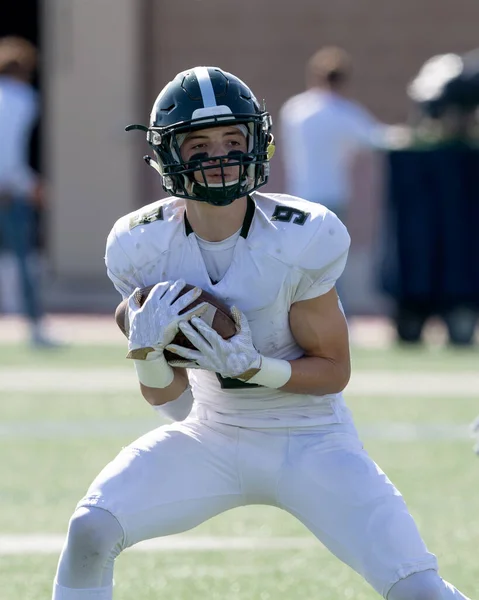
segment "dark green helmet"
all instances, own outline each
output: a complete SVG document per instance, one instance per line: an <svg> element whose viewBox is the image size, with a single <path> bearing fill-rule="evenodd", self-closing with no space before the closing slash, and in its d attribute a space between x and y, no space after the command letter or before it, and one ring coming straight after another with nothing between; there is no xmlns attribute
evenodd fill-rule
<svg viewBox="0 0 479 600"><path fill-rule="evenodd" d="M408 93L410 97L420 108L423 114L435 119L439 118L449 109L453 107L461 113L471 113L479 107L479 50L462 55L450 53L435 56L427 60L421 68L418 74L408 87Z"/></svg>
<svg viewBox="0 0 479 600"><path fill-rule="evenodd" d="M147 132L147 141L153 149L156 161L149 157L144 159L160 173L164 190L171 195L209 203L220 206L226 205L266 184L269 176L269 161L274 152L274 141L271 132L272 122L270 114L261 107L252 92L239 78L216 67L196 67L180 73L160 92L152 108L149 127L134 124L126 129L141 129ZM227 125L240 125L247 134L248 152L232 151L228 155L211 157L206 154L195 156L187 162L182 160L180 147L185 134L194 130ZM222 183L213 185L208 183L204 172L210 169L226 166L239 166L240 178L233 182L226 182L223 174Z"/></svg>

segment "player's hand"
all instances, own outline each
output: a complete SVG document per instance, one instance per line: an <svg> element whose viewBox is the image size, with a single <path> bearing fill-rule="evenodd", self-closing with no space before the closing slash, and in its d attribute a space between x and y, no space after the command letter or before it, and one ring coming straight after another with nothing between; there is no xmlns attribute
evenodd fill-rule
<svg viewBox="0 0 479 600"><path fill-rule="evenodd" d="M200 319L195 317L191 318L191 323L184 321L179 322L179 328L192 343L196 350L186 348L172 344L168 345L165 349L178 355L179 361L169 361L169 365L187 368L200 369L217 372L224 377L247 379L258 371L261 364L261 356L254 346L248 321L245 315L234 306L230 311L237 327L237 332L230 340L225 340L215 331Z"/></svg>
<svg viewBox="0 0 479 600"><path fill-rule="evenodd" d="M178 331L179 321L186 321L194 316L198 316L204 313L208 306L205 302L182 314L178 314L201 295L201 288L196 287L178 298L179 294L186 284L184 280L178 280L174 282L163 282L156 284L140 308L135 298L136 289L130 296L128 302L129 335L128 347L129 351L128 358L146 359L148 353L154 351L162 353L165 347L172 342Z"/></svg>

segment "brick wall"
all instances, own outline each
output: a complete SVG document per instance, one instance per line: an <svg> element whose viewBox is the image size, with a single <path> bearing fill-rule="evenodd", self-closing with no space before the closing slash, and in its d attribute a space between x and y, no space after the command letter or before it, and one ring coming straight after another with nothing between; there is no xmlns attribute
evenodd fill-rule
<svg viewBox="0 0 479 600"><path fill-rule="evenodd" d="M404 87L425 60L433 54L449 51L463 51L479 46L479 1L471 0L404 0L397 2L374 0L299 0L295 2L283 0L175 0L175 2L149 2L150 14L147 25L150 38L149 61L153 64L150 101L168 78L187 67L202 64L214 64L238 74L254 89L258 97L265 97L273 115L287 97L302 90L304 63L319 46L332 43L344 46L354 56L355 70L352 92L376 114L387 121L404 120L409 109Z"/></svg>
<svg viewBox="0 0 479 600"><path fill-rule="evenodd" d="M274 120L282 103L290 96L304 89L304 63L318 47L328 44L337 44L347 49L354 58L354 77L350 93L385 122L403 122L408 118L409 105L405 87L425 60L435 54L450 51L462 52L479 46L479 2L475 0L404 0L397 2L374 0L299 0L295 2L283 0L178 0L167 2L146 0L145 41L147 83L144 92L146 117L154 99L166 81L185 68L197 65L217 65L238 75L252 88L259 99L265 98ZM355 289L363 280L362 300L358 302L358 312L383 311L381 300L374 292L371 278L376 249L374 236L380 216L381 200L381 161L370 157L362 157L356 170L357 190L349 225L354 236L350 270ZM272 177L267 189L280 191L282 184L281 158L279 153L272 165ZM158 187L156 179L146 179L147 194L157 194Z"/></svg>

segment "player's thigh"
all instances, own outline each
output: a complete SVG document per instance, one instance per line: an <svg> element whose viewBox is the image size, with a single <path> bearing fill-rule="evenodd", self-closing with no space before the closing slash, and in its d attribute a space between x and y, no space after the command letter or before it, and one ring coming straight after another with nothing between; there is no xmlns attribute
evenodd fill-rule
<svg viewBox="0 0 479 600"><path fill-rule="evenodd" d="M381 594L385 596L394 583L414 572L437 567L436 558L427 549L401 495L387 477L363 449L353 426L343 424L328 427L328 431L305 435L293 435L290 444L290 460L283 472L279 492L281 505L300 520L339 558L358 572Z"/></svg>
<svg viewBox="0 0 479 600"><path fill-rule="evenodd" d="M188 421L158 428L146 434L121 451L99 474L78 506L99 506L111 512L121 524L125 533L125 547L146 539L185 531L222 512L241 504L242 498L237 472L235 427L207 427L196 421Z"/></svg>

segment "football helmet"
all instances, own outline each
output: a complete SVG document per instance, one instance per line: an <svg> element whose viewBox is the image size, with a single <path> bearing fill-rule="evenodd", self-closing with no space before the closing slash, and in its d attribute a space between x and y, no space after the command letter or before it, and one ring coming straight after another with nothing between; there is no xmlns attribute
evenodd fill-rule
<svg viewBox="0 0 479 600"><path fill-rule="evenodd" d="M454 107L464 113L476 110L479 105L479 51L475 51L462 55L450 53L435 56L427 60L414 80L409 84L408 95L420 108L424 114L435 119L440 118L448 108Z"/></svg>
<svg viewBox="0 0 479 600"><path fill-rule="evenodd" d="M148 156L144 157L147 163L158 171L162 179L163 189L170 195L205 202L219 206L227 205L266 184L269 176L269 161L274 152L274 140L271 132L272 120L264 105L260 106L252 91L239 78L216 67L195 67L179 73L159 94L151 111L149 127L141 125L129 125L126 130L139 129L146 132L147 141L153 150L156 160ZM232 151L222 156L209 156L204 152L193 155L187 162L182 159L180 146L188 133L195 130L226 125L238 126L247 137L247 152ZM224 166L238 166L239 177L234 181L225 181ZM205 173L210 169L218 169L221 167L221 183L208 183Z"/></svg>

